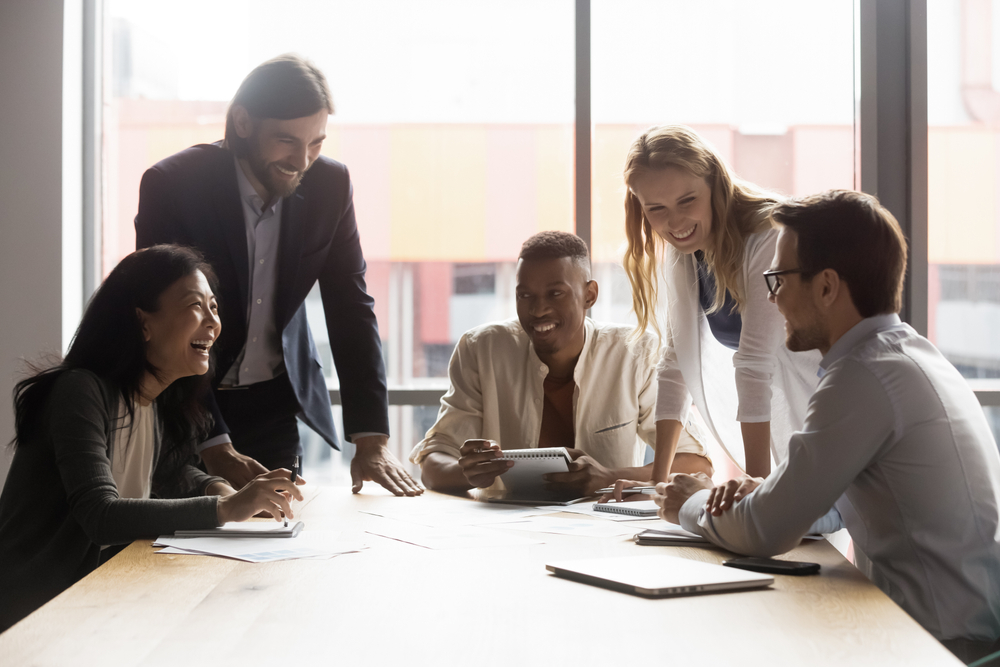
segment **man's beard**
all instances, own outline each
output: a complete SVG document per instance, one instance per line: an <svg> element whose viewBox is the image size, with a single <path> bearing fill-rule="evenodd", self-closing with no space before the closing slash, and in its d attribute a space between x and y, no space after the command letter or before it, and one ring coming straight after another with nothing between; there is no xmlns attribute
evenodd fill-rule
<svg viewBox="0 0 1000 667"><path fill-rule="evenodd" d="M275 178L270 168L272 163L267 162L260 149L258 138L256 133L247 139L249 151L247 158L248 163L254 175L274 198L286 198L295 192L305 172L298 172L297 176L289 181L282 181ZM292 170L286 165L280 165L287 170Z"/></svg>
<svg viewBox="0 0 1000 667"><path fill-rule="evenodd" d="M817 349L821 349L829 343L829 333L819 324L814 321L812 325L805 329L790 329L786 337L786 346L789 351L796 352L802 352Z"/></svg>

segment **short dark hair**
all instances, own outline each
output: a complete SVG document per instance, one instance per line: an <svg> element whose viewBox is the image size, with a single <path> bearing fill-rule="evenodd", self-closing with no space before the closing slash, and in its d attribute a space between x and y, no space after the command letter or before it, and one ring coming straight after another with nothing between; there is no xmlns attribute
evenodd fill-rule
<svg viewBox="0 0 1000 667"><path fill-rule="evenodd" d="M519 259L524 260L571 258L578 263L589 273L590 269L590 257L589 250L585 242L577 235L559 231L545 231L533 235L523 243L519 255Z"/></svg>
<svg viewBox="0 0 1000 667"><path fill-rule="evenodd" d="M835 270L848 285L853 303L862 317L900 312L902 302L902 292L907 259L906 240L895 217L873 196L860 192L844 190L830 190L825 192L780 203L771 211L774 222L795 232L797 236L799 268L805 280L828 268Z"/></svg>
<svg viewBox="0 0 1000 667"><path fill-rule="evenodd" d="M240 156L246 155L247 149L246 141L235 132L234 107L238 105L244 107L252 118L259 119L271 118L285 120L306 117L324 110L331 114L335 112L326 78L316 65L294 54L284 54L262 63L249 73L240 85L227 110L225 131L224 146Z"/></svg>

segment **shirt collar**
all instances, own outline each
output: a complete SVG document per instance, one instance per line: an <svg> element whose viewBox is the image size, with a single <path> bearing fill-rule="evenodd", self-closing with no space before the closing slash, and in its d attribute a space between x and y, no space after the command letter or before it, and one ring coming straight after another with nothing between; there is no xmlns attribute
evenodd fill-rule
<svg viewBox="0 0 1000 667"><path fill-rule="evenodd" d="M818 375L822 377L832 365L845 356L864 339L875 332L900 324L901 321L897 313L892 313L865 318L840 337L831 347L821 361Z"/></svg>
<svg viewBox="0 0 1000 667"><path fill-rule="evenodd" d="M263 201L245 174L238 158L234 157L234 160L237 176L239 192L242 200L250 204L252 208L259 216L266 212L262 210L263 205ZM282 199L276 197L269 209L273 213L275 208Z"/></svg>
<svg viewBox="0 0 1000 667"><path fill-rule="evenodd" d="M593 341L595 334L595 327L593 321L590 317L585 317L584 323L585 325L585 339L584 344L577 362L574 368L574 380L579 377L583 376L589 360L590 351L593 346Z"/></svg>
<svg viewBox="0 0 1000 667"><path fill-rule="evenodd" d="M582 374L582 366L586 366L586 362L595 334L595 326L591 317L585 317L584 323L585 327L585 341L574 369L573 375L574 379L578 377ZM539 365L547 367L540 359L537 354L531 341L530 336L528 336L528 341L529 359L533 365ZM523 325L521 328L524 331Z"/></svg>

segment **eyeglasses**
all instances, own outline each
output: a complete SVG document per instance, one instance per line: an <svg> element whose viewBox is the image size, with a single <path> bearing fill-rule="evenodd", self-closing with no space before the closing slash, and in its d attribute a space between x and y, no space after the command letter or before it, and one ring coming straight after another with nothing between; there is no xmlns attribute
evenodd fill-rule
<svg viewBox="0 0 1000 667"><path fill-rule="evenodd" d="M776 296L778 290L781 286L781 281L779 277L783 275L794 274L800 274L804 271L800 269L790 269L786 270L771 270L762 272L770 294Z"/></svg>

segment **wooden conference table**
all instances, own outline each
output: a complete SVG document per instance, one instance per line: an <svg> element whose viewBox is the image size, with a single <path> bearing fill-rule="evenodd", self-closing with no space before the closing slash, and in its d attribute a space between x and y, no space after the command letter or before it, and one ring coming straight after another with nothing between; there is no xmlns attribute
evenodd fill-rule
<svg viewBox="0 0 1000 667"><path fill-rule="evenodd" d="M956 659L824 541L804 543L783 558L819 562L823 573L809 577L777 576L772 590L649 600L557 578L546 573L546 561L593 556L666 554L715 563L731 556L725 551L688 547L639 547L626 538L596 538L537 533L545 544L487 549L432 550L364 533L365 527L384 519L357 512L414 503L431 506L472 501L430 492L419 498L394 498L368 484L361 496L341 488L326 488L306 503L297 516L310 528L340 529L342 539L367 542L369 550L325 560L299 560L257 564L204 556L156 555L149 541L139 541L0 637L0 665L164 665L174 667L201 665L485 665L602 666L646 664L825 665L959 665Z"/></svg>

